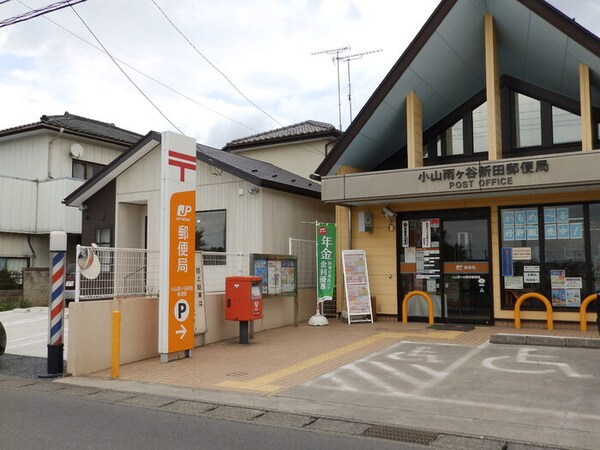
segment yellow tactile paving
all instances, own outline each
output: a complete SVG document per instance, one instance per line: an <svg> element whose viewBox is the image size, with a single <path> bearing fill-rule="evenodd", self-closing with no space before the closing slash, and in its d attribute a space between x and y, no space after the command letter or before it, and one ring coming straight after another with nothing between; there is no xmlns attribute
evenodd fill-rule
<svg viewBox="0 0 600 450"><path fill-rule="evenodd" d="M236 339L215 343L202 348L193 349L193 357L161 365L158 357L122 366L120 370L121 379L156 383L194 388L252 392L268 395L306 381L400 341L437 342L476 346L486 342L493 333L511 333L586 337L590 338L597 337L597 329L583 333L573 330L516 329L508 327L478 327L468 332L431 330L423 323L376 322L372 324L364 323L352 325L333 319L327 327L311 327L304 323L297 327L285 327L256 333L250 345L240 345ZM110 377L110 370L105 370L92 375L106 378Z"/></svg>

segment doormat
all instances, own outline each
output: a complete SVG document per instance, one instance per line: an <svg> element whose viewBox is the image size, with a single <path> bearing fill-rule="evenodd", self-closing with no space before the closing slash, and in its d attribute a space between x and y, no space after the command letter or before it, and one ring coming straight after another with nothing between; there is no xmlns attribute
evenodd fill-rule
<svg viewBox="0 0 600 450"><path fill-rule="evenodd" d="M448 331L461 331L466 332L471 331L475 329L475 325L463 324L433 324L426 328L430 329Z"/></svg>

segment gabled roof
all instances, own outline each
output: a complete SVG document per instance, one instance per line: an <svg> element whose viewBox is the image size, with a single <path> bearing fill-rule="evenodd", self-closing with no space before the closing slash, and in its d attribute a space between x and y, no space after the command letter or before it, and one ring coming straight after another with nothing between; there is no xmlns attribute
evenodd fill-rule
<svg viewBox="0 0 600 450"><path fill-rule="evenodd" d="M406 114L405 99L410 91L414 91L422 102L424 132L445 117L467 100L485 89L484 15L492 14L496 28L500 74L521 80L579 102L579 62L589 66L592 73L600 73L600 39L543 0L442 0L436 9L316 171L322 176L335 174L340 166L347 165L366 171L371 170L406 145ZM592 99L595 107L600 106L600 84L592 85Z"/></svg>
<svg viewBox="0 0 600 450"><path fill-rule="evenodd" d="M208 146L197 144L197 159L256 185L299 195L316 198L320 198L320 185L268 163L233 154ZM152 130L134 145L63 200L65 204L72 206L81 206L85 201L120 175L144 156L161 144L161 134Z"/></svg>
<svg viewBox="0 0 600 450"><path fill-rule="evenodd" d="M338 138L342 133L329 123L320 122L312 120L308 120L303 122L241 138L232 141L226 144L223 150L228 151L233 151L244 148L276 144L310 139L325 138Z"/></svg>
<svg viewBox="0 0 600 450"><path fill-rule="evenodd" d="M137 133L117 127L112 123L108 123L72 114L65 112L63 115L41 116L40 121L33 123L11 128L0 130L0 137L7 136L29 131L40 129L48 129L58 131L62 128L68 133L104 141L130 146L139 140L143 136Z"/></svg>

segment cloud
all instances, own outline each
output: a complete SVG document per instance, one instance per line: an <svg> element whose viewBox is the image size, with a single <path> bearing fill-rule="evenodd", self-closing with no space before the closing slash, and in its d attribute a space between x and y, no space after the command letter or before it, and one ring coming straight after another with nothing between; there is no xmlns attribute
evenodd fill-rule
<svg viewBox="0 0 600 450"><path fill-rule="evenodd" d="M382 48L382 52L351 62L353 112L355 116L437 6L440 0L403 1L305 0L290 2L271 0L237 1L155 0L204 56L216 66L249 98L284 125L314 119L338 125L337 67L330 55L310 55L316 51L350 45L354 53ZM123 68L170 120L186 133L209 145L221 147L230 140L280 126L251 105L201 56L180 35L149 0L103 0L82 3L75 8L113 55L197 102L190 101L128 68ZM0 93L3 103L12 107L0 115L0 129L38 120L42 114L60 114L66 111L109 122L142 133L152 129L158 131L173 128L124 77L107 56L43 18L38 18L0 30ZM589 22L584 26L599 27L593 21L599 14L597 1L550 0L560 8ZM67 8L47 16L69 30L96 44L94 39L72 11ZM346 64L340 64L340 84L344 128L349 122ZM0 17L5 18L25 10L18 0L1 5ZM45 0L24 0L34 8L46 5Z"/></svg>

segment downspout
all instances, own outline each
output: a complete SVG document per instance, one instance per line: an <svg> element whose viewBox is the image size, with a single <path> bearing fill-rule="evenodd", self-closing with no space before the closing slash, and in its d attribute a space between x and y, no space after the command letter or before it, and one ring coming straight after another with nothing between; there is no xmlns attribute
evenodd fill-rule
<svg viewBox="0 0 600 450"><path fill-rule="evenodd" d="M29 234L27 237L27 242L32 254L32 263L31 267L36 267L35 265L36 253L32 245L31 241L31 237Z"/></svg>
<svg viewBox="0 0 600 450"><path fill-rule="evenodd" d="M52 179L51 172L51 151L53 142L60 137L61 137L64 132L64 128L62 126L59 130L58 134L52 139L50 141L48 145L48 159L47 163L48 171L47 175L48 179Z"/></svg>

